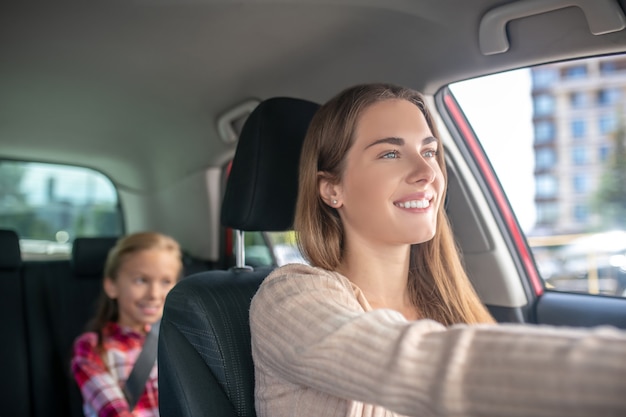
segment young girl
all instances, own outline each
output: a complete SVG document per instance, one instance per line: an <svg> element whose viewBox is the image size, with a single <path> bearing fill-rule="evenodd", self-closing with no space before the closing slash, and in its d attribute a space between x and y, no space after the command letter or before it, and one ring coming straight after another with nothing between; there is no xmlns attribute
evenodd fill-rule
<svg viewBox="0 0 626 417"><path fill-rule="evenodd" d="M109 253L104 272L103 291L97 315L90 325L90 331L79 336L75 342L71 368L75 378L81 390L84 402L84 412L86 416L158 416L157 367L155 363L147 382L144 391L131 413L122 390L140 352L151 325L161 319L165 297L179 279L182 270L181 253L178 243L170 237L157 233L145 232L130 235L118 241Z"/></svg>
<svg viewBox="0 0 626 417"><path fill-rule="evenodd" d="M446 187L444 154L437 129L420 93L393 85L373 84L348 88L323 106L313 118L302 148L295 226L301 250L312 265L287 265L276 270L264 281L252 302L250 316L256 387L257 417L318 416L561 416L626 415L626 333L610 328L587 330L524 325L496 325L474 291L460 261L443 205Z"/></svg>

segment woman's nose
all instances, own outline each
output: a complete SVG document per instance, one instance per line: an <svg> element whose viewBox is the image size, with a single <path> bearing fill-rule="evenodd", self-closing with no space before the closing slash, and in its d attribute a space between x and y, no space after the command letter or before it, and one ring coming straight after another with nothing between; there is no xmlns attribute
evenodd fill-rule
<svg viewBox="0 0 626 417"><path fill-rule="evenodd" d="M425 159L420 155L412 159L409 163L411 164L409 168L410 170L409 176L407 178L407 182L414 183L423 182L426 184L430 184L435 180L436 176L436 168L430 161Z"/></svg>

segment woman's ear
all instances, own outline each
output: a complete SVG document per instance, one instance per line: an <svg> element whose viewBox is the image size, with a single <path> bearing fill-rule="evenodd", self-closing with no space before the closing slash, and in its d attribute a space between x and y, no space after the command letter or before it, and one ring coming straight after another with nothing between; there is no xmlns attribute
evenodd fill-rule
<svg viewBox="0 0 626 417"><path fill-rule="evenodd" d="M116 299L118 296L118 290L115 281L108 277L106 277L103 281L103 287L106 294L110 299Z"/></svg>
<svg viewBox="0 0 626 417"><path fill-rule="evenodd" d="M318 172L318 180L319 192L322 199L325 203L331 207L335 208L339 208L342 204L341 199L341 186L335 182L331 180L331 176L324 172Z"/></svg>

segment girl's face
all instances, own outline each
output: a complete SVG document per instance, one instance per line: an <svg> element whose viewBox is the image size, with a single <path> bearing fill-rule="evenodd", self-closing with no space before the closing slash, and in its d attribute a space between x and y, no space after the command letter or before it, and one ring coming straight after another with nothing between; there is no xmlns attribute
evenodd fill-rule
<svg viewBox="0 0 626 417"><path fill-rule="evenodd" d="M118 323L123 326L130 327L139 332L144 332L146 324L151 324L157 321L162 317L165 298L168 293L176 283L180 272L180 261L174 252L161 249L146 249L126 255L122 260L118 273L117 279L105 278L104 283L105 291L109 297L118 301L119 313Z"/></svg>
<svg viewBox="0 0 626 417"><path fill-rule="evenodd" d="M440 143L433 136L424 116L417 106L406 100L394 99L378 102L365 109L358 120L353 144L348 152L343 176L339 184L334 185L321 182L322 197L328 191L335 194L324 199L332 205L334 199L344 226L347 245L357 239L367 244L400 245L420 243L432 239L436 228L436 216L444 189L443 173L436 158Z"/></svg>

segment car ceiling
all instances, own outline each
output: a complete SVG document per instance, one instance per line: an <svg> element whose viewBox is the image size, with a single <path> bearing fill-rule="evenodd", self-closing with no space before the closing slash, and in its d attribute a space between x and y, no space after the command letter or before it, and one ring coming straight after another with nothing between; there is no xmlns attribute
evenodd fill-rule
<svg viewBox="0 0 626 417"><path fill-rule="evenodd" d="M233 155L234 147L221 142L215 125L219 115L247 99L285 95L322 102L346 86L361 82L386 81L410 86L430 94L448 82L551 59L560 59L584 53L626 51L626 31L597 36L590 34L582 11L574 7L510 22L507 28L511 45L508 53L486 56L479 54L478 24L486 11L511 1L481 0L466 1L452 0L242 0L150 1L129 1L20 3L0 6L0 156L80 164L97 168L111 177L118 186L144 191L165 187L211 166L220 166ZM554 23L558 18L568 19L562 26Z"/></svg>

